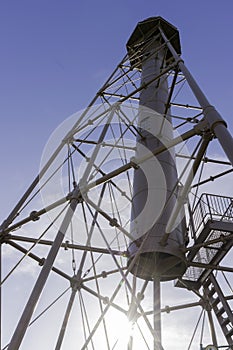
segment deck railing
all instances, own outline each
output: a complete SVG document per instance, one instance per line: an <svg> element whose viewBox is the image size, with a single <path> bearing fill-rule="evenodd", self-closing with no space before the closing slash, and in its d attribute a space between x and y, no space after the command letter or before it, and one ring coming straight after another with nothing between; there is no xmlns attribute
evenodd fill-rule
<svg viewBox="0 0 233 350"><path fill-rule="evenodd" d="M199 234L208 220L229 221L233 222L233 198L224 196L203 193L200 198L193 211L192 216L193 236L197 238Z"/></svg>

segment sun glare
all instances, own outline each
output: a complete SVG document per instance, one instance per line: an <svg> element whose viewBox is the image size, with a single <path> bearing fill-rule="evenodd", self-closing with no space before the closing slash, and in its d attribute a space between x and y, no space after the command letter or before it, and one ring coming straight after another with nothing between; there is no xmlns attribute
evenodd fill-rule
<svg viewBox="0 0 233 350"><path fill-rule="evenodd" d="M111 329L112 337L114 340L113 348L114 350L121 349L127 349L127 346L131 340L131 338L133 335L134 326L133 323L128 320L127 316L119 312L115 312L111 319Z"/></svg>

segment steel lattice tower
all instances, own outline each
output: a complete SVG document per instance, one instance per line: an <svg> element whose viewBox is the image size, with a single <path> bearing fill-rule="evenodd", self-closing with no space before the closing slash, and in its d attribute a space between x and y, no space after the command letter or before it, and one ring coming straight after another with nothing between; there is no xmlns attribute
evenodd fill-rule
<svg viewBox="0 0 233 350"><path fill-rule="evenodd" d="M1 289L2 349L16 350L21 349L126 349L130 350L147 349L195 349L198 343L201 349L230 349L233 345L233 317L230 304L232 299L230 256L233 235L233 193L222 194L219 184L224 179L229 183L233 161L233 142L225 121L210 103L185 65L181 55L179 33L176 28L161 17L153 17L138 23L127 43L127 53L87 108L71 117L54 133L45 149L39 174L1 226ZM200 329L200 341L195 340L196 329L193 321L199 318ZM9 318L7 311L10 307L17 311Z"/></svg>

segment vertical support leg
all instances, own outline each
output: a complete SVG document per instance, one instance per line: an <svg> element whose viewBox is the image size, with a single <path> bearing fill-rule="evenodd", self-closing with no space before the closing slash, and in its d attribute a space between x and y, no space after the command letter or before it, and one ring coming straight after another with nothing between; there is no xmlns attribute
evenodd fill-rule
<svg viewBox="0 0 233 350"><path fill-rule="evenodd" d="M233 151L232 153L233 145L233 139L231 135L227 129L227 125L220 115L210 103L184 63L160 27L160 31L162 36L174 58L185 77L189 85L200 104L203 109L204 115L209 124L211 129L215 134L219 141L224 151L233 166Z"/></svg>
<svg viewBox="0 0 233 350"><path fill-rule="evenodd" d="M78 188L74 192L74 199L72 199L69 207L64 218L60 228L41 271L26 305L9 345L8 350L18 350L20 346L29 324L34 310L37 303L44 287L58 252L63 240L65 234L70 223L77 205L79 201L78 197L79 193Z"/></svg>
<svg viewBox="0 0 233 350"><path fill-rule="evenodd" d="M130 335L128 343L127 350L133 350L133 337L130 333Z"/></svg>
<svg viewBox="0 0 233 350"><path fill-rule="evenodd" d="M60 350L61 348L65 333L69 318L74 301L77 290L74 288L73 287L72 291L66 311L62 325L57 342L55 349L56 350Z"/></svg>
<svg viewBox="0 0 233 350"><path fill-rule="evenodd" d="M154 350L161 350L161 312L160 293L160 279L158 278L154 278L153 285L153 313L154 333Z"/></svg>
<svg viewBox="0 0 233 350"><path fill-rule="evenodd" d="M208 317L209 321L210 329L213 345L217 347L217 340L214 324L212 315L211 310L210 308L209 310L207 310Z"/></svg>
<svg viewBox="0 0 233 350"><path fill-rule="evenodd" d="M204 289L204 294L206 301L206 308L205 308L207 312L209 323L210 332L212 340L213 345L217 347L217 339L215 329L214 323L211 310L211 304L210 306L207 290Z"/></svg>

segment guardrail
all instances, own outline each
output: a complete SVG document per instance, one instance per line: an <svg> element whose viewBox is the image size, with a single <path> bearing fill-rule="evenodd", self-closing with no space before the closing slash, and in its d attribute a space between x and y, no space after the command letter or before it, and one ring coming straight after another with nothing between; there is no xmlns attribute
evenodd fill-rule
<svg viewBox="0 0 233 350"><path fill-rule="evenodd" d="M197 238L200 232L208 220L229 221L233 222L233 197L228 197L204 193L201 196L192 213L192 228L194 236L193 238Z"/></svg>

